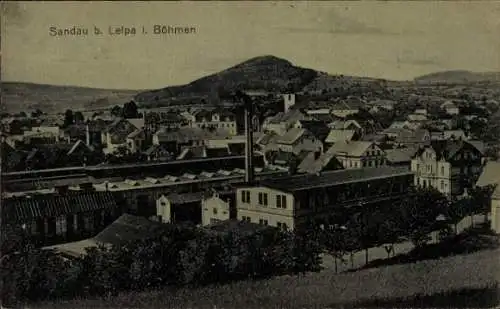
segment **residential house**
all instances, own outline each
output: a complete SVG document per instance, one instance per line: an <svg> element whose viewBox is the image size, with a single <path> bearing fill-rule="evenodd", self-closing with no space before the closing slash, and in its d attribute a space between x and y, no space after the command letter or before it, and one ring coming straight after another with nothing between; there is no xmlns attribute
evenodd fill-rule
<svg viewBox="0 0 500 309"><path fill-rule="evenodd" d="M193 115L194 117L194 122L191 123L191 127L194 128L206 129L210 131L217 132L226 132L230 135L237 135L237 128L236 119L234 114L226 110L222 109L208 110L203 109L195 111ZM188 118L188 123L193 120L193 118Z"/></svg>
<svg viewBox="0 0 500 309"><path fill-rule="evenodd" d="M325 140L325 144L326 146L330 146L335 143L349 141L357 140L359 137L356 131L354 130L345 130L331 129L328 135Z"/></svg>
<svg viewBox="0 0 500 309"><path fill-rule="evenodd" d="M345 169L368 167L377 167L386 165L385 154L383 150L374 142L358 141L343 141L345 142L334 143L326 152L333 154Z"/></svg>
<svg viewBox="0 0 500 309"><path fill-rule="evenodd" d="M130 150L132 149L127 143L127 139L129 135L136 131L141 129L139 121L133 121L129 119L118 118L109 125L106 128L102 133L101 139L104 144L104 153L113 153L117 151L120 147L124 147Z"/></svg>
<svg viewBox="0 0 500 309"><path fill-rule="evenodd" d="M397 103L391 100L382 100L378 100L370 101L368 105L372 107L369 110L370 113L377 113L387 111L392 111L394 108L396 104Z"/></svg>
<svg viewBox="0 0 500 309"><path fill-rule="evenodd" d="M381 205L396 202L404 197L413 180L413 175L408 169L389 167L354 169L325 172L319 175L310 174L276 178L262 181L255 186L244 186L237 188L236 197L237 218L248 223L257 223L283 229L299 230L309 222L344 221L339 223L343 224L351 214L361 211L370 211ZM344 214L343 218L338 219L340 212Z"/></svg>
<svg viewBox="0 0 500 309"><path fill-rule="evenodd" d="M468 140L467 136L463 130L443 130L445 131L436 132L432 132L431 135L431 139L434 140L444 140L453 139L464 140Z"/></svg>
<svg viewBox="0 0 500 309"><path fill-rule="evenodd" d="M214 133L198 128L184 127L179 128L181 129L170 130L163 128L154 133L152 139L153 145L163 145L165 149L174 154L177 155L186 147L195 146L201 146L203 145L214 136Z"/></svg>
<svg viewBox="0 0 500 309"><path fill-rule="evenodd" d="M62 135L62 132L58 126L39 125L41 126L34 126L29 130L25 130L23 133L23 139L24 143L29 144L45 144L58 143Z"/></svg>
<svg viewBox="0 0 500 309"><path fill-rule="evenodd" d="M143 153L146 157L148 161L168 161L173 159L174 158L172 154L162 145L151 145L148 149L143 152Z"/></svg>
<svg viewBox="0 0 500 309"><path fill-rule="evenodd" d="M395 143L401 145L416 145L429 143L431 139L431 135L429 131L427 130L421 129L417 129L419 130L401 130L394 140Z"/></svg>
<svg viewBox="0 0 500 309"><path fill-rule="evenodd" d="M359 136L363 135L364 131L363 127L358 121L354 120L338 120L333 122L328 125L331 129L340 130L353 130Z"/></svg>
<svg viewBox="0 0 500 309"><path fill-rule="evenodd" d="M322 142L324 142L330 131L330 129L327 125L326 123L320 121L314 120L300 120L295 123L294 127L297 128L301 129L305 129L312 133L314 137Z"/></svg>
<svg viewBox="0 0 500 309"><path fill-rule="evenodd" d="M482 168L482 155L480 151L470 143L459 140L447 140L443 141L432 141L418 150L411 164L411 169L415 174L415 185L419 185L423 187L433 187L447 196L453 196L462 195L467 188L471 188L475 183L478 178Z"/></svg>
<svg viewBox="0 0 500 309"><path fill-rule="evenodd" d="M265 119L263 125L263 132L273 132L279 135L283 135L287 130L291 128L295 125L297 121L302 120L309 120L313 118L308 115L297 109L292 109L284 113L285 112L280 112L274 116Z"/></svg>
<svg viewBox="0 0 500 309"><path fill-rule="evenodd" d="M141 152L145 150L148 145L146 131L143 129L137 129L127 135L126 141L127 149L132 153Z"/></svg>
<svg viewBox="0 0 500 309"><path fill-rule="evenodd" d="M145 128L151 132L155 132L162 127L169 129L177 129L183 126L188 125L188 119L182 115L178 112L170 110L156 109L149 109L143 111L145 124Z"/></svg>
<svg viewBox="0 0 500 309"><path fill-rule="evenodd" d="M282 135L275 138L275 143L264 148L264 151L273 150L280 150L284 152L291 152L297 154L303 151L314 151L318 150L322 151L323 147L323 143L318 139L309 131L305 129L291 128Z"/></svg>
<svg viewBox="0 0 500 309"><path fill-rule="evenodd" d="M491 213L490 211L491 220L490 227L496 234L500 234L500 161L490 161L486 163L480 176L476 183L476 187L494 186L494 190L491 199Z"/></svg>
<svg viewBox="0 0 500 309"><path fill-rule="evenodd" d="M460 112L460 110L458 106L452 101L446 101L439 107L443 110L448 114L451 115L458 115Z"/></svg>
<svg viewBox="0 0 500 309"><path fill-rule="evenodd" d="M411 162L419 148L415 146L410 145L409 147L404 147L389 149L385 150L386 155L386 159L387 165L392 166L399 166L408 168L410 171L411 167Z"/></svg>
<svg viewBox="0 0 500 309"><path fill-rule="evenodd" d="M342 162L339 161L335 155L334 148L330 147L326 152L322 153L319 151L309 152L306 157L302 159L297 169L299 173L317 174L326 171L338 170L344 168Z"/></svg>
<svg viewBox="0 0 500 309"><path fill-rule="evenodd" d="M356 98L349 98L346 100L342 100L333 105L331 109L331 113L336 116L339 117L344 118L350 115L353 115L358 113L363 109L365 108L365 103L360 100Z"/></svg>

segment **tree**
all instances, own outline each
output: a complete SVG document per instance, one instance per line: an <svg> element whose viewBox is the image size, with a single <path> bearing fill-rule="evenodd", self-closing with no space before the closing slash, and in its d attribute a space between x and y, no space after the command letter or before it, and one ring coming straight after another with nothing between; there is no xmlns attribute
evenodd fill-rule
<svg viewBox="0 0 500 309"><path fill-rule="evenodd" d="M73 120L74 118L74 123L75 123L79 124L84 122L84 117L82 112L81 111L77 111L74 113Z"/></svg>
<svg viewBox="0 0 500 309"><path fill-rule="evenodd" d="M420 247L426 244L429 239L429 235L436 227L436 218L445 212L448 206L448 201L445 196L433 188L421 189L423 188L418 188L412 191L403 201L400 208L401 224L405 235L408 235L413 244L417 247Z"/></svg>
<svg viewBox="0 0 500 309"><path fill-rule="evenodd" d="M31 113L31 117L34 118L36 118L42 115L44 113L39 109L37 109Z"/></svg>
<svg viewBox="0 0 500 309"><path fill-rule="evenodd" d="M65 111L64 118L64 127L67 127L74 123L74 115L72 110L69 109Z"/></svg>
<svg viewBox="0 0 500 309"><path fill-rule="evenodd" d="M127 119L132 118L138 118L138 108L135 102L134 101L130 101L130 102L124 104L122 112L122 116Z"/></svg>
<svg viewBox="0 0 500 309"><path fill-rule="evenodd" d="M115 105L111 110L111 115L118 117L121 117L123 113L122 111L122 107L121 107L117 105Z"/></svg>

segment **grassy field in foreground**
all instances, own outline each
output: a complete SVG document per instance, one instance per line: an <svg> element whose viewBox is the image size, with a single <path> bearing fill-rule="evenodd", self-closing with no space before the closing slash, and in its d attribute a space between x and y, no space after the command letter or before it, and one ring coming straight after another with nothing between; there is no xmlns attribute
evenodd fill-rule
<svg viewBox="0 0 500 309"><path fill-rule="evenodd" d="M475 293L489 293L490 298L496 299L496 286L500 277L500 250L487 250L470 254L401 265L394 265L378 268L366 269L350 273L335 274L328 270L303 276L284 276L267 280L238 282L222 286L211 286L194 289L185 288L176 290L168 289L139 293L125 293L109 299L84 299L65 302L38 304L29 308L212 308L294 308L335 307L341 304L360 304L361 308L377 304L389 304L391 300L400 302L411 301L411 297L418 295L421 302L425 297L451 291L462 291L462 296L468 293L473 297ZM461 300L467 306L467 299L471 299L466 297ZM458 300L458 296L451 299ZM464 307L456 305L452 307Z"/></svg>

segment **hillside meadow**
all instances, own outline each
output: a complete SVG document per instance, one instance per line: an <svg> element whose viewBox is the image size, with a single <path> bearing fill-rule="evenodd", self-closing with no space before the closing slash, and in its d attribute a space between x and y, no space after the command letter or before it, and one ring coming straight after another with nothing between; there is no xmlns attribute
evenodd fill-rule
<svg viewBox="0 0 500 309"><path fill-rule="evenodd" d="M452 307L490 307L497 303L498 284L500 277L500 250L486 250L480 252L434 260L428 260L415 263L367 269L349 273L335 274L329 270L297 276L283 276L261 281L244 281L218 286L214 285L200 288L165 289L139 293L128 293L106 299L83 299L64 302L52 302L33 305L28 308L212 308L326 308L366 306L370 307L376 305L397 307L401 304L426 306L425 301L434 301L437 296L440 302Z"/></svg>

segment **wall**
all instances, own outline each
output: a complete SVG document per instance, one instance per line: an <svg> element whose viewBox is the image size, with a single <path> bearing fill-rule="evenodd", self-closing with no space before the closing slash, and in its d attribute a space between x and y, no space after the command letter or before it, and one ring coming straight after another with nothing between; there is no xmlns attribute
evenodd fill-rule
<svg viewBox="0 0 500 309"><path fill-rule="evenodd" d="M206 225L213 224L213 219L223 221L230 219L230 207L229 203L223 200L216 196L215 196L202 200L202 225Z"/></svg>
<svg viewBox="0 0 500 309"><path fill-rule="evenodd" d="M492 197L491 204L491 228L495 233L500 234L500 197L495 195Z"/></svg>
<svg viewBox="0 0 500 309"><path fill-rule="evenodd" d="M164 196L162 196L157 200L156 204L157 212L157 216L161 216L161 222L164 223L170 223L171 221L171 206L170 201Z"/></svg>
<svg viewBox="0 0 500 309"><path fill-rule="evenodd" d="M289 229L294 229L294 197L290 194L264 187L255 187L251 188L239 188L236 193L237 218L241 220L245 217L250 217L252 223L259 223L259 219L267 220L269 226L278 226L278 222L285 223ZM276 201L276 196L283 195L286 197L286 209L277 208ZM259 203L259 193L263 193L268 195L268 202L267 206L261 205ZM242 191L250 191L250 203L244 203L242 200Z"/></svg>

